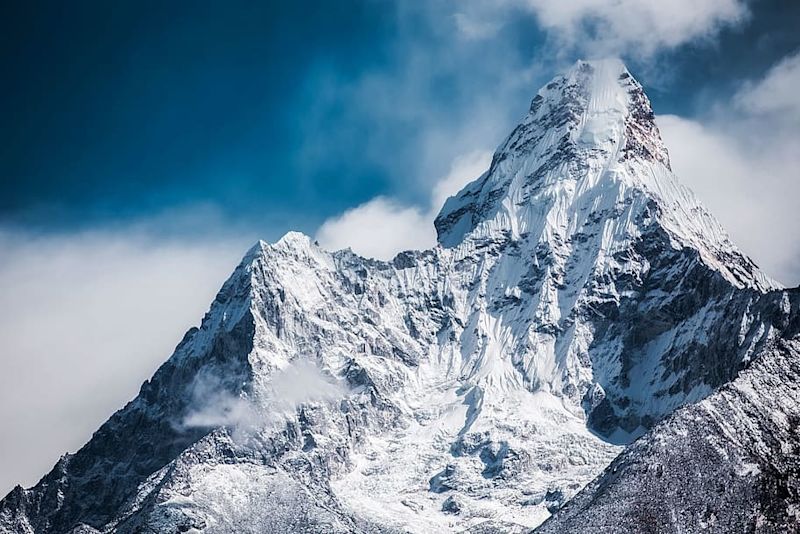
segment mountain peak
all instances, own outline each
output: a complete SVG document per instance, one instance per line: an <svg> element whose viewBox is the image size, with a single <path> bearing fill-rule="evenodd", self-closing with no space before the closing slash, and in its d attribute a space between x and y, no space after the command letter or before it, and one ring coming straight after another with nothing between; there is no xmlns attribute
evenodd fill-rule
<svg viewBox="0 0 800 534"><path fill-rule="evenodd" d="M436 221L440 243L448 247L456 245L488 215L493 215L510 195L530 199L532 189L537 189L547 182L584 181L589 177L594 187L600 178L612 178L620 174L612 172L625 165L654 166L670 170L668 153L661 139L650 102L642 88L618 58L577 62L563 74L555 77L538 91L531 103L528 113L496 151L489 171L447 201ZM648 173L630 172L629 177Z"/></svg>
<svg viewBox="0 0 800 534"><path fill-rule="evenodd" d="M587 68L591 68L593 72L607 76L607 79L616 80L626 74L630 76L630 72L625 64L619 57L609 57L586 59L577 59L570 68L566 70L562 76L567 77L571 77Z"/></svg>
<svg viewBox="0 0 800 534"><path fill-rule="evenodd" d="M531 106L531 113L535 114L536 103L548 102L545 111L553 111L562 106L572 110L578 120L574 127L574 137L583 145L597 145L619 150L621 158L637 158L661 163L670 169L669 157L655 122L655 116L650 102L641 85L631 74L622 61L617 58L594 60L579 60L563 75L555 78L538 93Z"/></svg>
<svg viewBox="0 0 800 534"><path fill-rule="evenodd" d="M312 245L312 242L310 237L301 232L295 231L289 231L276 242L274 246L288 249L301 250L311 249Z"/></svg>
<svg viewBox="0 0 800 534"><path fill-rule="evenodd" d="M439 243L446 248L475 246L475 242L533 240L532 245L561 250L568 258L574 242L588 235L602 235L613 228L615 233L598 243L591 262L604 263L610 252L636 241L653 224L666 231L675 244L697 250L704 261L739 286L774 287L732 243L721 225L671 171L668 153L662 141L649 100L641 86L618 58L576 62L571 68L542 87L532 101L528 113L496 151L488 171L447 200L435 222Z"/></svg>
<svg viewBox="0 0 800 534"><path fill-rule="evenodd" d="M631 75L625 64L618 58L612 57L608 58L585 60L581 59L576 61L570 68L565 71L563 75L556 76L551 82L561 79L566 79L573 83L577 83L585 85L589 88L595 90L604 88L613 90L624 87L619 82L632 76Z"/></svg>
<svg viewBox="0 0 800 534"><path fill-rule="evenodd" d="M625 72L629 72L626 65L620 58L612 56L607 57L586 59L578 59L572 66L571 70L577 69L584 65L588 65L596 69L605 69L610 71L614 71L618 74L621 74Z"/></svg>

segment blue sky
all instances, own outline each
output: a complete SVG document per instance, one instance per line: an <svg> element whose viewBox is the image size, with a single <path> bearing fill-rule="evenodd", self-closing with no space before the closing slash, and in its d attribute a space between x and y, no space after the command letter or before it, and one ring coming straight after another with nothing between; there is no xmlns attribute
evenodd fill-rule
<svg viewBox="0 0 800 534"><path fill-rule="evenodd" d="M800 150L800 3L788 0L453 0L313 2L147 1L3 3L0 7L0 298L0 428L0 495L17 483L32 485L64 451L75 451L107 417L135 395L139 386L166 359L187 328L198 323L220 285L256 238L274 241L289 230L301 230L333 249L348 246L365 255L386 258L404 248L424 248L434 243L432 220L443 199L484 170L492 151L523 115L538 87L580 57L621 56L649 93L676 172L722 222L736 242L770 274L789 286L800 283Z"/></svg>
<svg viewBox="0 0 800 534"><path fill-rule="evenodd" d="M147 2L7 3L2 14L3 127L0 142L0 222L51 231L107 225L170 212L201 209L214 213L213 224L237 225L270 240L293 228L311 233L327 218L381 194L409 203L425 203L432 182L445 173L452 160L462 152L498 145L540 85L566 64L593 52L578 44L563 45L523 2L496 5L441 1L395 3L369 0L357 2ZM800 11L794 3L763 0L748 5L749 15L674 46L666 46L642 57L637 43L615 48L645 85L659 114L701 117L709 102L729 99L742 79L761 77L772 64L800 46ZM497 32L480 39L466 38L459 26L466 15L501 26Z"/></svg>

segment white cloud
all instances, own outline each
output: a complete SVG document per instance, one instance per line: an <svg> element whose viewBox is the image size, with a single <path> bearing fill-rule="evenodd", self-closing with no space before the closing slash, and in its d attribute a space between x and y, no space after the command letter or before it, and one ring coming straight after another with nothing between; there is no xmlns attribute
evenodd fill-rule
<svg viewBox="0 0 800 534"><path fill-rule="evenodd" d="M791 117L797 117L800 104L789 97L800 82L798 78L800 55L795 55L781 62L761 80L745 84L733 99L734 105L719 106L712 115L701 122L675 116L659 116L658 121L666 144L669 148L674 171L688 186L692 188L728 230L735 242L769 274L787 285L797 285L800 281L800 212L797 208L797 200L800 196L800 124ZM774 114L780 111L785 117L779 120Z"/></svg>
<svg viewBox="0 0 800 534"><path fill-rule="evenodd" d="M339 399L347 393L347 388L342 383L325 373L310 360L299 358L276 373L271 379L267 394L263 404L271 410L290 415L294 414L301 405L308 403L318 403L331 402Z"/></svg>
<svg viewBox="0 0 800 534"><path fill-rule="evenodd" d="M692 41L712 37L723 27L740 23L748 16L747 6L743 0L576 0L569 1L534 0L518 0L518 3L531 10L536 16L542 27L552 32L559 41L595 55L619 54L624 53L645 56Z"/></svg>
<svg viewBox="0 0 800 534"><path fill-rule="evenodd" d="M751 113L758 113L769 114L772 120L797 122L800 118L800 99L797 92L800 88L800 53L784 59L768 71L764 79L754 83L747 84L736 96L734 100L739 108Z"/></svg>
<svg viewBox="0 0 800 534"><path fill-rule="evenodd" d="M325 249L337 250L349 247L355 252L363 256L386 260L392 259L397 253L406 250L418 250L432 247L436 242L436 234L433 222L445 200L456 193L468 183L480 176L489 166L492 153L486 150L476 150L457 157L452 161L447 174L433 185L430 209L424 211L416 207L403 206L390 199L379 197L324 222L317 232L316 238Z"/></svg>
<svg viewBox="0 0 800 534"><path fill-rule="evenodd" d="M349 247L362 256L387 260L392 258L399 251L411 249L426 248L435 243L435 231L431 222L425 214L415 207L404 207L389 199L382 197L378 197L370 201L324 222L317 232L316 238L325 249L337 250Z"/></svg>
<svg viewBox="0 0 800 534"><path fill-rule="evenodd" d="M17 484L30 485L49 470L62 453L77 450L109 415L135 396L141 383L170 355L182 332L198 323L223 280L229 275L250 241L209 237L206 242L169 240L144 231L150 224L109 232L85 232L45 237L0 228L0 339L4 340L0 362L0 420L3 426L3 438L0 442L0 494Z"/></svg>
<svg viewBox="0 0 800 534"><path fill-rule="evenodd" d="M193 386L193 400L194 408L176 425L182 427L213 427L226 426L231 428L235 439L245 439L256 432L281 426L286 420L294 417L301 406L308 404L333 402L345 396L348 391L344 384L323 373L317 365L306 359L299 358L282 369L277 370L266 384L261 384L256 397L234 396L224 387L222 377L198 375Z"/></svg>
<svg viewBox="0 0 800 534"><path fill-rule="evenodd" d="M469 183L475 180L488 169L491 162L492 152L487 150L476 150L466 154L458 156L452 161L448 174L436 183L433 189L431 205L432 209L438 211L449 197L454 195Z"/></svg>

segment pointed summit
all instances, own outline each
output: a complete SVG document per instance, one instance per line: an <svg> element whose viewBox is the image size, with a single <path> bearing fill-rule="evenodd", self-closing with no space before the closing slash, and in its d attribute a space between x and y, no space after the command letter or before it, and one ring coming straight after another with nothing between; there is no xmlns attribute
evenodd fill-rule
<svg viewBox="0 0 800 534"><path fill-rule="evenodd" d="M536 127L550 129L554 127L567 136L568 140L579 146L621 150L621 157L637 157L660 162L669 168L669 158L660 136L650 102L639 82L632 76L620 59L608 59L587 61L579 60L564 74L556 77L539 91L532 101L528 115L522 124L531 126L526 132L534 133ZM527 138L520 143L503 146L510 149L531 140ZM556 139L562 143L562 134Z"/></svg>
<svg viewBox="0 0 800 534"><path fill-rule="evenodd" d="M670 168L669 158L660 136L650 102L639 82L632 76L622 61L616 58L588 61L578 60L562 78L562 92L571 93L577 90L585 102L582 117L583 121L578 125L580 141L590 144L606 142L615 138L613 134L617 134L617 139L624 142L621 147L623 157L636 157L660 162ZM612 134L603 138L604 133ZM621 127L622 131L615 131Z"/></svg>
<svg viewBox="0 0 800 534"><path fill-rule="evenodd" d="M534 240L531 244L563 249L565 256L572 253L571 245L582 236L603 234L615 229L592 252L599 267L609 254L641 238L647 223L665 229L677 246L686 246L698 251L706 264L718 270L738 286L774 287L731 242L721 225L672 173L667 150L661 139L650 102L642 88L619 59L579 61L541 88L533 99L527 115L496 151L489 170L446 202L435 222L439 243L447 248L488 240Z"/></svg>
<svg viewBox="0 0 800 534"><path fill-rule="evenodd" d="M642 88L618 58L588 61L578 61L565 73L554 78L537 92L531 103L528 113L496 151L489 171L447 202L435 222L440 242L447 247L455 246L487 216L494 214L509 197L531 198L531 192L547 184L566 180L579 181L587 178L595 184L602 173L631 161L670 168L669 158L660 136L650 103Z"/></svg>

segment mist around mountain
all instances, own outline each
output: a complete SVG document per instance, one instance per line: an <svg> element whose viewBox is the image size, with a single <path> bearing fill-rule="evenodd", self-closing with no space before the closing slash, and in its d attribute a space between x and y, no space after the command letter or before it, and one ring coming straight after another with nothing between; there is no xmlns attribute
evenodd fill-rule
<svg viewBox="0 0 800 534"><path fill-rule="evenodd" d="M796 529L798 509L798 293L771 280L733 243L719 223L673 173L647 95L621 62L611 59L579 62L539 90L524 118L495 152L488 170L446 201L435 222L438 244L429 250L401 252L389 262L363 258L348 250L326 252L305 235L291 232L275 244L256 243L222 287L198 329L192 328L133 400L112 416L77 453L64 455L33 489L16 488L0 502L0 533L195 532L532 532L780 532Z"/></svg>

